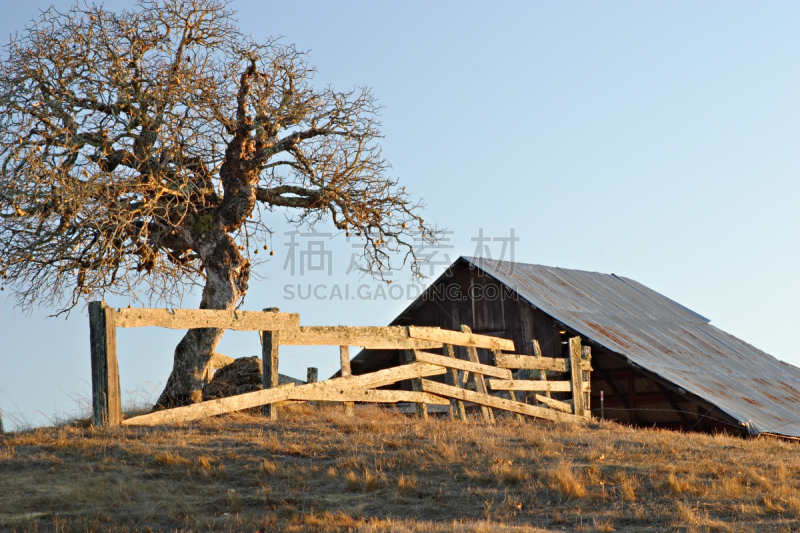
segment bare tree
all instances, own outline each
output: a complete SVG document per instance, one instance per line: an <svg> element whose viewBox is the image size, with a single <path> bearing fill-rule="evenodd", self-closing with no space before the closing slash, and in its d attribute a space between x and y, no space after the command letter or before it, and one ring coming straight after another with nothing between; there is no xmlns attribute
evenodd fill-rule
<svg viewBox="0 0 800 533"><path fill-rule="evenodd" d="M294 224L326 222L365 239L361 267L377 274L406 263L419 275L414 242L436 240L436 231L417 214L421 207L389 176L379 145L378 105L368 89L347 92L315 87L305 53L274 38L261 43L241 34L226 2L218 0L140 0L134 9L116 13L81 3L64 13L50 7L22 33L11 38L0 66L0 272L23 308L46 301L67 312L83 301L109 294L135 295L144 286L147 300L178 303L187 288L202 284L201 309L234 309L248 289L251 268L270 231L263 218L277 208L289 208ZM223 330L191 329L175 349L173 369L159 403L177 405L199 401L210 361Z"/></svg>

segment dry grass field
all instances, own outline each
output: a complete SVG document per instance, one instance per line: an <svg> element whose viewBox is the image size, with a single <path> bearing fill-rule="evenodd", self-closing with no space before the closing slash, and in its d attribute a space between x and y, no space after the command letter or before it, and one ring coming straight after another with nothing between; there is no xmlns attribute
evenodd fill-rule
<svg viewBox="0 0 800 533"><path fill-rule="evenodd" d="M0 435L0 531L314 531L403 532L486 531L793 531L800 528L800 458L798 444L770 438L749 439L628 428L612 423L596 423L584 428L503 418L494 425L438 419L423 421L377 407L357 407L357 418L345 419L340 406L297 405L284 408L277 423L243 413L175 427L100 430L67 426Z"/></svg>

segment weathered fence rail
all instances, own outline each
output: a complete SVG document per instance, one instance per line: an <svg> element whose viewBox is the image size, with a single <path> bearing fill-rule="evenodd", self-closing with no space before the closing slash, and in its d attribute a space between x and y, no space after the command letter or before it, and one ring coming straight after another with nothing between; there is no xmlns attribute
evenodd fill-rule
<svg viewBox="0 0 800 533"><path fill-rule="evenodd" d="M569 358L543 358L534 340L537 356L502 353L516 349L512 340L475 334L465 325L460 332L427 327L400 327L299 326L299 315L279 312L276 307L261 312L239 311L136 309L113 310L101 302L92 302L89 309L92 353L93 421L95 425L148 426L189 421L260 406L265 417L277 418L279 403L294 401L315 401L343 402L346 414L353 415L353 403L415 403L419 417L428 416L428 405L450 405L453 417L466 419L468 405L475 405L486 422L494 422L494 409L554 421L580 422L588 418L591 362L590 348L582 346L578 337L569 340ZM144 327L148 326L182 329L208 327L261 332L264 390L155 412L122 420L115 327ZM280 345L336 345L340 347L341 377L299 385L278 385L279 349ZM407 364L357 376L351 376L348 346L405 351ZM380 387L411 380L413 390L375 390ZM490 350L494 364L480 363L478 348ZM547 371L568 374L569 380L547 381ZM453 346L466 347L468 360L455 358ZM445 374L445 383L427 379ZM519 402L514 391L526 394ZM550 393L573 397L556 399ZM531 379L533 370L538 371L539 379ZM442 349L442 355L425 351ZM524 399L533 399L536 405L529 404ZM527 395L529 391L546 393ZM219 361L229 360L220 355Z"/></svg>
<svg viewBox="0 0 800 533"><path fill-rule="evenodd" d="M275 331L279 330L289 332L300 330L299 321L299 314L273 312L239 311L168 309L147 309L123 308L114 312L117 327L129 328L154 326L175 329L216 328L243 331L261 331L266 330ZM101 305L101 302L94 302Z"/></svg>
<svg viewBox="0 0 800 533"><path fill-rule="evenodd" d="M383 370L360 376L343 377L296 387L292 384L284 385L229 397L212 400L138 416L123 421L122 425L155 425L167 422L184 422L279 402L295 400L312 401L374 401L382 403L405 402L416 402L425 399L408 393L410 391L373 391L366 393L368 389L388 385L408 379L444 374L445 370L438 366L419 363L415 365L406 365ZM361 399L355 400L357 393L361 393Z"/></svg>

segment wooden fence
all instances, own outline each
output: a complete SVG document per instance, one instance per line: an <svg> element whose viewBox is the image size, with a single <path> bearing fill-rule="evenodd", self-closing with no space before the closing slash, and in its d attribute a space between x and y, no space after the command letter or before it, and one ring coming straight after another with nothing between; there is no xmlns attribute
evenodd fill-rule
<svg viewBox="0 0 800 533"><path fill-rule="evenodd" d="M262 312L238 311L141 309L114 309L93 301L89 306L91 341L93 407L93 423L98 426L108 425L147 426L173 422L183 422L260 406L264 415L273 419L277 418L279 402L292 401L344 402L346 413L352 415L354 403L414 403L419 417L428 417L427 405L449 406L454 417L466 420L468 404L476 405L484 421L493 422L495 409L555 421L581 422L589 418L590 349L582 346L578 337L570 339L568 359L543 358L534 340L537 356L513 354L514 342L505 339L475 334L465 325L460 332L427 327L346 327L299 327L299 315L269 309ZM116 353L116 327L139 327L156 326L178 329L209 327L261 332L264 390L154 412L123 420ZM340 347L341 377L297 386L278 384L279 345L336 345ZM351 376L349 346L405 350L406 364L358 376ZM380 390L376 388L411 380L412 390ZM491 350L494 364L481 364L477 352L479 348ZM569 374L570 379L562 381L547 380L547 372ZM455 358L453 346L466 347L468 360ZM551 394L571 395L572 399L554 399ZM427 378L445 375L445 384ZM442 355L429 351L441 349Z"/></svg>

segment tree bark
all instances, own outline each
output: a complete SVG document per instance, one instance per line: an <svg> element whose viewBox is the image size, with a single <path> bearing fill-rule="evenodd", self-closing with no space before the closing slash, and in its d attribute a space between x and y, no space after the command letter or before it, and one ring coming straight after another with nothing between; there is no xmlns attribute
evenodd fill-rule
<svg viewBox="0 0 800 533"><path fill-rule="evenodd" d="M210 365L216 348L225 330L213 328L190 329L177 346L174 353L174 365L164 390L158 400L154 409L175 407L202 401L202 388L210 378ZM229 235L217 233L213 239L205 235L197 250L203 261L206 280L199 309L234 310L246 290L249 277L249 261L240 254L235 242Z"/></svg>

